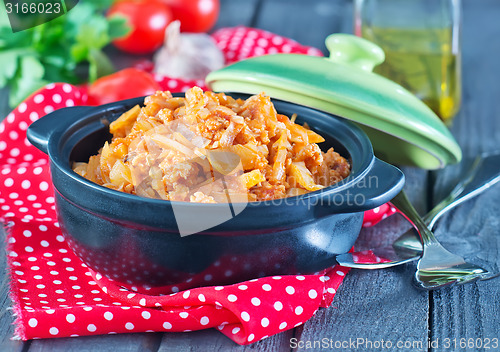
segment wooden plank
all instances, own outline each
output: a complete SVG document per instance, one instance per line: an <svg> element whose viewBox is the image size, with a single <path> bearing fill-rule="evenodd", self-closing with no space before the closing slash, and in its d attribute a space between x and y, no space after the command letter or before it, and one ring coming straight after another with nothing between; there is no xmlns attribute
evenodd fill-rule
<svg viewBox="0 0 500 352"><path fill-rule="evenodd" d="M296 40L302 44L317 47L325 53L327 53L324 41L327 36L332 33L340 32L345 21L348 15L345 11L347 0L275 0L273 1L266 1L262 3L260 15L255 23L255 26Z"/></svg>
<svg viewBox="0 0 500 352"><path fill-rule="evenodd" d="M356 349L348 343L361 339L356 348L360 350L384 350L383 346L369 345L379 343L383 340L392 345L386 350L411 351L427 351L428 325L428 293L415 289L411 282L415 267L413 263L391 269L379 270L358 270L352 269L341 286L330 308L321 310L302 327L297 328L296 339L304 345L325 339L339 351L352 351ZM371 228L363 229L356 244L358 248L364 249L391 244L409 225L402 216L396 215ZM426 209L426 171L410 168L404 168L407 179L405 188L411 200L421 212ZM325 346L317 347L310 351L322 350ZM395 348L398 341L403 344L401 348ZM405 347L404 343L412 344Z"/></svg>
<svg viewBox="0 0 500 352"><path fill-rule="evenodd" d="M413 269L409 266L392 270L372 272L352 271L339 291L332 308L321 311L302 328L297 330L297 337L303 341L326 337L341 341L353 337L367 338L376 341L394 339L405 341L418 341L426 337L427 294L413 289L408 281ZM496 61L500 52L497 39L500 33L493 26L499 15L498 2L494 0L485 0L478 2L464 0L464 66L472 71L464 71L464 108L456 120L453 129L466 154L497 149L500 135L497 118L500 114L498 105L493 103L500 94L495 82L498 75ZM498 279L439 291L432 293L431 338L496 337L499 330L498 297L500 297ZM499 195L496 189L454 212L440 224L437 234L449 246L458 245L456 249L476 245L480 242L489 244L488 248L480 248L483 261L490 261L498 257L498 244L495 234L499 210L496 201ZM296 17L298 1L281 1L287 10L283 16L283 6L275 7L280 1L262 4L261 10L266 14L257 18L256 25L283 35L290 36L305 44L312 45L322 48L324 36L338 30L334 15L326 25L327 10L321 25ZM213 330L184 334L164 334L159 350L223 350L230 349L283 350L292 336L282 334L249 347L237 346L221 334ZM132 341L146 334L138 334L39 341L34 341L31 350L73 350L84 351L114 349L123 350L137 350L138 346L153 351L155 345L134 344L128 349ZM388 234L393 235L401 224L400 220L390 219L387 225L364 231L365 244L370 244ZM425 176L409 175L408 182L422 184L407 186L416 188L411 194L413 202L419 202L419 210L425 210ZM234 24L243 24L237 17L248 12L235 4L244 2L227 0L222 2L224 6L232 8ZM436 175L435 201L443 185L449 183L451 171L447 170ZM10 328L9 315L1 314L0 319L0 330L3 336ZM306 3L310 6L326 3L329 9L334 2L315 1ZM299 30L294 22L310 24ZM457 240L458 229L463 236ZM221 21L220 26L232 25ZM2 292L6 292L6 286L2 285ZM316 25L321 31L315 31ZM453 237L445 235L453 233Z"/></svg>
<svg viewBox="0 0 500 352"><path fill-rule="evenodd" d="M161 339L161 334L157 333L141 333L137 334L126 334L114 335L92 336L86 336L75 338L63 338L40 340L33 340L29 348L29 352L93 352L97 351L102 352L156 352Z"/></svg>
<svg viewBox="0 0 500 352"><path fill-rule="evenodd" d="M0 282L1 280L0 287L0 351L22 351L24 344L24 342L11 340L14 335L14 330L15 328L13 324L14 320L12 308L12 303L9 297L9 279L7 273L7 266L5 252L5 233L3 227L0 223Z"/></svg>
<svg viewBox="0 0 500 352"><path fill-rule="evenodd" d="M213 329L200 331L185 333L178 333L164 334L163 340L158 352L214 351L234 352L255 351L290 351L289 342L293 335L293 329L277 335L273 336L247 346L242 346L238 345L221 333Z"/></svg>
<svg viewBox="0 0 500 352"><path fill-rule="evenodd" d="M322 310L302 327L296 328L297 348L299 343L312 343L327 338L326 343L344 343L361 338L365 343L374 342L389 341L395 346L398 341L410 343L410 347L397 349L403 351L427 351L428 325L428 293L419 291L412 286L411 279L415 269L415 264L410 264L393 269L374 271L352 270L346 278L334 300L331 308ZM410 227L402 217L396 216L372 228L363 230L356 244L357 248L364 249L391 244L401 231ZM411 168L404 168L407 179L405 189L416 208L423 214L427 208L427 172ZM343 32L352 33L352 2L336 5L344 7L337 20L337 28L330 27L330 31L335 32L339 28ZM361 345L359 350L380 350L369 345ZM339 348L334 350L352 351L352 344L344 348ZM321 350L323 346L310 350ZM323 32L323 36L330 34ZM303 42L308 43L306 37Z"/></svg>
<svg viewBox="0 0 500 352"><path fill-rule="evenodd" d="M478 1L464 0L463 26L463 102L461 111L455 119L452 131L461 145L465 155L470 156L487 151L491 152L499 150L500 138L500 106L498 102L500 91L496 78L500 75L497 58L500 53L500 28L494 24L500 16L500 2L493 0ZM432 293L431 330L431 339L441 341L440 346L434 351L466 350L459 342L472 342L467 350L480 350L476 344L486 339L499 338L500 324L500 280L490 280L482 282L448 288ZM498 226L500 187L496 186L486 193L461 206L441 220L436 235L445 247L469 260L497 273L500 273L500 239L498 235ZM443 197L442 190L456 178L458 168L449 168L437 173L434 194L434 202ZM500 347L493 348L490 343L490 350L498 350ZM446 349L446 343L452 344L450 348Z"/></svg>
<svg viewBox="0 0 500 352"><path fill-rule="evenodd" d="M262 0L220 0L220 12L218 20L212 31L222 27L245 26L254 26L253 20L254 21L259 10L259 5Z"/></svg>

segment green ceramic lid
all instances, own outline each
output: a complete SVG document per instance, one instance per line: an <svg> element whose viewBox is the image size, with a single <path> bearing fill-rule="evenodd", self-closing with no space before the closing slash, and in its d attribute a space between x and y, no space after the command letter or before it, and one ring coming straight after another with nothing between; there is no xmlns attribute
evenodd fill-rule
<svg viewBox="0 0 500 352"><path fill-rule="evenodd" d="M391 163L413 165L427 169L436 169L461 160L461 149L447 128L433 111L411 93L396 83L372 72L373 68L384 61L385 56L381 48L366 40L349 34L332 34L325 40L330 53L330 58L293 54L277 54L256 57L237 62L209 74L206 79L207 85L214 91L238 92L253 94L264 92L271 97L292 102L325 111L356 122L370 137L376 153L379 157Z"/></svg>

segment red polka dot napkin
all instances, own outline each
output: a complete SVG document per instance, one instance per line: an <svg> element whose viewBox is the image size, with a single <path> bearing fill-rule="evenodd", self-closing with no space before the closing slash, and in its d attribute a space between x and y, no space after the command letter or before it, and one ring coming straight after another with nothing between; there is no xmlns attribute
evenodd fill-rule
<svg viewBox="0 0 500 352"><path fill-rule="evenodd" d="M18 106L0 125L0 220L4 222L7 235L7 253L11 282L11 296L16 317L16 338L26 339L134 332L165 331L189 331L215 327L239 344L252 343L304 323L321 307L329 306L348 269L340 267L331 268L315 275L266 277L232 285L196 288L167 295L146 295L119 287L110 280L91 270L70 250L59 228L56 215L47 157L26 140L26 131L30 123L50 112L63 107L85 104L87 100L86 89L60 83L47 85ZM213 36L226 56L228 62L256 55L281 52L292 52L320 55L319 50L302 46L291 40L258 30L239 27L218 30ZM163 88L173 91L184 91L194 84L203 86L203 82L192 82L156 77ZM389 206L383 206L365 214L365 225L372 225L393 212Z"/></svg>

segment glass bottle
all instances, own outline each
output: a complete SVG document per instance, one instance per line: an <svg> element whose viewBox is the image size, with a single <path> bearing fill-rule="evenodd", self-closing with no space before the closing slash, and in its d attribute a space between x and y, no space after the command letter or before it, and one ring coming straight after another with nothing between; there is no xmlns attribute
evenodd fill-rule
<svg viewBox="0 0 500 352"><path fill-rule="evenodd" d="M384 50L386 57L385 62L376 68L376 72L400 84L413 93L427 104L444 122L449 123L460 108L461 96L461 0L355 0L355 26L354 30L356 35L361 36L377 44Z"/></svg>

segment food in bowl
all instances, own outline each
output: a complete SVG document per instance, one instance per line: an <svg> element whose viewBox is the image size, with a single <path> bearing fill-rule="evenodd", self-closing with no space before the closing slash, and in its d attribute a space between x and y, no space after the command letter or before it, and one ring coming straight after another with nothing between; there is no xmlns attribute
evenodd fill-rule
<svg viewBox="0 0 500 352"><path fill-rule="evenodd" d="M403 188L404 176L400 170L376 158L369 139L359 127L339 117L295 103L272 99L278 113L290 116L297 113L297 120L310 126L321 133L325 140L323 144L348 157L350 168L349 177L343 181L341 187L334 186L300 196L269 202L248 202L238 215L234 210L242 204L174 202L142 197L100 186L74 172L72 168L74 162L87 162L106 141L112 141L108 121L113 121L136 105L145 103L142 97L99 106L78 106L59 109L39 119L29 126L27 136L32 144L49 156L56 208L61 230L70 247L91 269L125 287L145 294L167 294L195 287L231 284L264 276L310 274L336 264L334 255L350 251L362 226L364 210L375 208L391 200ZM180 237L178 212L194 225L213 218L217 221L189 236ZM250 95L233 93L234 98L248 99ZM228 214L227 221L220 222L220 214Z"/></svg>
<svg viewBox="0 0 500 352"><path fill-rule="evenodd" d="M296 115L288 116L277 113L270 98L263 93L244 99L235 99L223 93L204 92L198 87L193 87L185 93L185 97L173 97L169 91L159 91L145 98L144 107L134 106L109 125L112 138L110 142L106 142L97 155L91 156L88 162L75 162L72 169L82 176L105 187L140 196L168 200L204 203L217 203L242 200L247 201L264 201L299 195L318 190L342 180L350 174L350 163L331 148L324 152L317 146L325 139L307 127L295 123Z"/></svg>

